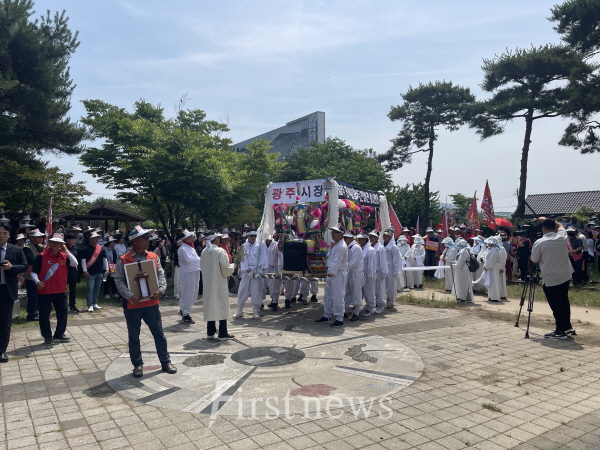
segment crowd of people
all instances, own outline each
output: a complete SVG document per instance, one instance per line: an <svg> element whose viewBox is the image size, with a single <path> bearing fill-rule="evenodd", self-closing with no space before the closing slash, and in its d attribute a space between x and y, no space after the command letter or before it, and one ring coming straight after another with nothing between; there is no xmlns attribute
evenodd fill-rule
<svg viewBox="0 0 600 450"><path fill-rule="evenodd" d="M413 229L405 228L396 240L393 229L356 234L348 232L339 226L329 227L332 238L326 262L326 272L321 279L309 275L300 279L283 276L284 254L279 234L265 236L259 241L257 231L245 225L240 232L231 231L195 233L192 229L177 228L172 235L138 226L132 231L108 233L94 228L75 225L67 229L61 228L44 244L45 235L25 220L16 234L7 221L0 221L0 338L0 362L7 362L6 350L9 341L13 303L19 287L25 287L27 294L27 320L37 321L45 344L52 345L55 340L66 342L70 338L65 334L68 312L77 313L76 290L81 278L85 279L87 312L103 309L98 300L103 286L105 298L115 297L121 299L128 328L130 356L136 378L144 374L139 338L142 319L148 325L154 337L160 361L165 372L176 373L177 369L171 364L160 316L159 302L165 295L167 284L165 269L169 260L174 297L179 303L182 324L195 324L190 313L199 295L203 295L203 313L209 340L234 339L227 331L231 277L236 269L239 279L237 309L232 318L244 317L244 308L250 298L253 318L259 319L266 306L276 313L281 297L287 310L297 303L318 302L319 280L324 281L323 316L315 322L343 328L345 320L353 321L394 309L398 291L423 288L423 278L444 279L445 289L456 297L458 304L473 303L475 292L485 292L489 302L500 302L507 297L507 283L518 272L521 281L527 281L534 271L532 263L539 263L545 280L561 281L555 285L545 284L544 289L550 302L553 295L563 312L551 337L560 339L575 333L565 315L564 297L568 306L568 286L572 280L575 287L591 280L590 270L600 251L598 220L594 217L581 229L573 222L563 224L545 217L539 235L502 228L495 236L484 237L482 231L464 226L450 228L444 238L440 229L427 228L423 237ZM152 259L156 267L158 289L142 299L134 294L126 278L124 265ZM561 240L558 245L564 246L569 264L568 280L564 280L566 273L564 261L556 273L536 249L537 242L546 242L549 229ZM50 324L50 314L53 307L56 313L57 324L53 333ZM563 287L558 295L552 288L559 284ZM268 295L271 303L264 304Z"/></svg>

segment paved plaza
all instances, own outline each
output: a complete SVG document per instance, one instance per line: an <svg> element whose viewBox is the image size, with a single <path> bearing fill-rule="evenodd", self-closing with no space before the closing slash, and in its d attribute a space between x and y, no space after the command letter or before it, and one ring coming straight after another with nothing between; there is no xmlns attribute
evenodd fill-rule
<svg viewBox="0 0 600 450"><path fill-rule="evenodd" d="M127 332L121 309L110 305L98 312L70 317L68 333L74 340L48 348L43 344L37 327L14 327L8 363L0 366L3 433L0 440L0 449L32 448L51 449L257 449L463 449L596 449L600 448L600 347L587 335L598 335L596 323L580 324L579 336L563 341L544 340L542 336L551 329L546 316L536 315L529 340L513 322L471 309L441 309L407 305L351 323L340 329L314 323L322 314L322 303L294 304L292 310L264 311L261 319L243 318L230 321L230 331L237 339L215 342L206 339L201 300L193 308L194 325L181 325L177 307L168 298L162 302L163 322L172 358L179 371L175 376L161 372L149 330L143 326L144 378L133 379L127 351ZM238 299L231 297L232 308Z"/></svg>

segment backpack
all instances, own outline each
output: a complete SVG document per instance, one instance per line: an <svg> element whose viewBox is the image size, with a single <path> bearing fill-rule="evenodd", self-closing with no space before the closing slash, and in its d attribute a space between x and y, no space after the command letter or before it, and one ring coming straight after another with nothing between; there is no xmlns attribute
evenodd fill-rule
<svg viewBox="0 0 600 450"><path fill-rule="evenodd" d="M469 251L469 256L466 261L466 264L469 270L469 272L475 272L479 269L480 265L480 264L476 257L473 253Z"/></svg>

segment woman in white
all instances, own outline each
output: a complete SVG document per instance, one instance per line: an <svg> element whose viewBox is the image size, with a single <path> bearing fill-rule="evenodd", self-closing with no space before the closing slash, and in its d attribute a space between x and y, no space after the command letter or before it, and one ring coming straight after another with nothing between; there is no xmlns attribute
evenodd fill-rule
<svg viewBox="0 0 600 450"><path fill-rule="evenodd" d="M401 255L403 267L409 267L410 265L409 260L411 251L411 247L407 243L407 236L401 235L398 239L397 245L399 249ZM414 273L411 271L404 271L399 274L401 281L399 285L401 289L405 287L410 289L414 289Z"/></svg>
<svg viewBox="0 0 600 450"><path fill-rule="evenodd" d="M496 239L492 238L487 238L485 241L488 247L485 255L484 272L485 279L484 284L487 288L488 294L488 301L500 302L500 263L504 264L504 260L502 260L500 250L501 244L497 243Z"/></svg>
<svg viewBox="0 0 600 450"><path fill-rule="evenodd" d="M444 262L444 265L450 266L456 262L457 254L457 250L454 241L449 237L445 237L442 241L445 247L440 259ZM454 280L453 269L445 269L445 291L452 291L454 286Z"/></svg>
<svg viewBox="0 0 600 450"><path fill-rule="evenodd" d="M182 323L195 324L190 315L191 309L198 297L200 278L200 259L194 247L194 242L196 239L196 234L188 231L182 240L182 243L178 250L180 272L179 279L181 294L179 301L180 309L180 313L182 316Z"/></svg>
<svg viewBox="0 0 600 450"><path fill-rule="evenodd" d="M507 257L507 251L502 244L502 237L498 235L493 237L498 245L498 247L500 254L499 268L500 276L500 299L507 299L507 289L506 284L507 284L506 269L505 271Z"/></svg>
<svg viewBox="0 0 600 450"><path fill-rule="evenodd" d="M409 260L412 267L423 267L424 265L425 254L424 241L422 237L418 234L413 236L414 243L411 249ZM423 271L419 270L420 271L414 271L414 282L416 288L423 288Z"/></svg>
<svg viewBox="0 0 600 450"><path fill-rule="evenodd" d="M467 242L462 238L457 240L455 245L458 253L458 257L456 261L454 272L454 293L459 303L473 303L474 299L473 294L472 281L472 277L467 265L467 260L470 258L471 250Z"/></svg>
<svg viewBox="0 0 600 450"><path fill-rule="evenodd" d="M487 247L485 244L485 238L482 236L476 236L473 240L473 252L477 259L480 264L476 272L472 273L473 277L473 288L474 292L478 292L483 290L484 286L484 278L481 277L484 271L484 261L485 255L487 251Z"/></svg>
<svg viewBox="0 0 600 450"><path fill-rule="evenodd" d="M220 247L221 234L216 233L208 236L206 242L206 246L202 252L201 265L203 276L203 311L204 319L207 323L207 333L209 340L232 339L235 337L227 332L227 320L230 315L229 295L227 279L233 272L234 265L230 264L226 251ZM213 337L217 331L216 321L219 321L218 338Z"/></svg>

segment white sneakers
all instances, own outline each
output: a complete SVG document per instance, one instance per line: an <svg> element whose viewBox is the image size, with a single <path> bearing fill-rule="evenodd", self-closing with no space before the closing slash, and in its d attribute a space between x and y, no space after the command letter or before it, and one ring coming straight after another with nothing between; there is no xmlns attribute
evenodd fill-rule
<svg viewBox="0 0 600 450"><path fill-rule="evenodd" d="M105 297L105 299L110 299L110 295L108 294L106 294Z"/></svg>
<svg viewBox="0 0 600 450"><path fill-rule="evenodd" d="M87 310L89 312L93 312L94 310L93 306L89 306Z"/></svg>
<svg viewBox="0 0 600 450"><path fill-rule="evenodd" d="M116 293L112 296L115 298L119 298L119 294L117 293Z"/></svg>
<svg viewBox="0 0 600 450"><path fill-rule="evenodd" d="M237 318L242 317L244 314L243 310L239 309L238 309L234 315L232 316L234 319Z"/></svg>
<svg viewBox="0 0 600 450"><path fill-rule="evenodd" d="M260 319L260 314L258 312L254 311L253 314L253 319Z"/></svg>
<svg viewBox="0 0 600 450"><path fill-rule="evenodd" d="M91 306L94 307L92 308L96 310L100 310L103 308L99 306L100 305L95 304Z"/></svg>

